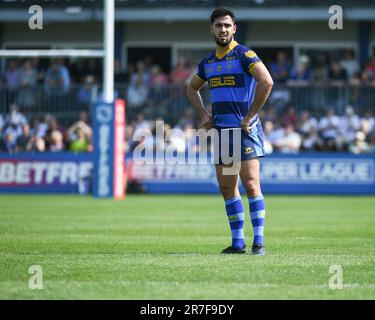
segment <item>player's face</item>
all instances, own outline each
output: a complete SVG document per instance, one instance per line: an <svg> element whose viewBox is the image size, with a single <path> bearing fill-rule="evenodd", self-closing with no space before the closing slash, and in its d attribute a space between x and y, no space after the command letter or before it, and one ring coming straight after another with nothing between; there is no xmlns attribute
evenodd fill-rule
<svg viewBox="0 0 375 320"><path fill-rule="evenodd" d="M211 31L218 46L223 47L225 47L229 45L232 40L234 35L236 31L236 26L233 22L232 18L229 16L224 16L226 17L221 17L216 19L212 25L211 23Z"/></svg>

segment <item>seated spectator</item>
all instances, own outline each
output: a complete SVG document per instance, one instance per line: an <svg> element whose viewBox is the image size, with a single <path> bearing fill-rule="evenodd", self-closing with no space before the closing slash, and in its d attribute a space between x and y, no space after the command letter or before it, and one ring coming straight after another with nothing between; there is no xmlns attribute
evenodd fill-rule
<svg viewBox="0 0 375 320"><path fill-rule="evenodd" d="M375 133L375 118L372 113L371 111L367 111L361 121L361 131L368 135L371 133ZM1 124L0 127L1 129Z"/></svg>
<svg viewBox="0 0 375 320"><path fill-rule="evenodd" d="M317 129L318 127L318 122L316 118L310 116L310 113L307 111L302 111L301 114L300 118L297 125L297 131L304 136L308 135L313 129Z"/></svg>
<svg viewBox="0 0 375 320"><path fill-rule="evenodd" d="M32 137L30 131L30 126L26 123L25 123L22 128L22 134L19 136L18 137L16 141L16 152L25 152L30 151L30 145Z"/></svg>
<svg viewBox="0 0 375 320"><path fill-rule="evenodd" d="M324 147L326 151L337 151L338 149L338 145L336 141L338 137L339 131L340 121L339 117L335 115L333 110L329 109L325 117L321 118L318 125L319 131L324 141Z"/></svg>
<svg viewBox="0 0 375 320"><path fill-rule="evenodd" d="M26 123L27 123L26 117L19 111L19 107L17 104L13 103L12 103L9 108L10 109L5 119L5 126L12 124L15 125L21 129L22 126Z"/></svg>
<svg viewBox="0 0 375 320"><path fill-rule="evenodd" d="M88 139L87 140L87 136L82 128L78 127L74 132L74 137L71 141L70 143L69 150L73 152L86 152L90 151L90 143Z"/></svg>
<svg viewBox="0 0 375 320"><path fill-rule="evenodd" d="M44 152L46 151L45 142L43 138L35 135L32 135L28 148L28 151L35 152Z"/></svg>
<svg viewBox="0 0 375 320"><path fill-rule="evenodd" d="M18 137L22 135L22 131L21 126L20 126L15 122L11 122L5 129L3 132L3 136L2 138L3 142L3 146L2 147L3 151L10 153L14 153L16 150L17 141Z"/></svg>
<svg viewBox="0 0 375 320"><path fill-rule="evenodd" d="M278 83L284 83L289 79L292 66L289 62L287 56L287 54L283 51L278 51L276 57L276 62L271 64L270 67L270 72L274 81Z"/></svg>
<svg viewBox="0 0 375 320"><path fill-rule="evenodd" d="M309 130L310 131L305 132L303 136L302 144L301 149L305 151L319 151L324 149L324 143L320 136L319 136L317 127L315 127L311 126Z"/></svg>
<svg viewBox="0 0 375 320"><path fill-rule="evenodd" d="M293 126L291 125L287 125L283 131L283 136L279 138L276 140L274 145L277 149L279 151L283 153L298 153L300 149L302 143L302 139L300 135L295 131Z"/></svg>
<svg viewBox="0 0 375 320"><path fill-rule="evenodd" d="M349 106L346 109L346 113L345 115L341 117L341 122L339 128L340 133L344 144L347 145L352 142L356 139L356 134L361 128L361 122L359 116L357 116L354 112L354 111L353 107Z"/></svg>
<svg viewBox="0 0 375 320"><path fill-rule="evenodd" d="M59 131L57 130L53 130L50 135L50 138L48 150L52 152L60 152L64 150L64 139L63 134Z"/></svg>
<svg viewBox="0 0 375 320"><path fill-rule="evenodd" d="M371 151L371 149L369 145L366 140L366 137L364 133L360 131L357 131L355 135L355 140L349 144L349 148L348 148L351 153L358 154L367 153Z"/></svg>

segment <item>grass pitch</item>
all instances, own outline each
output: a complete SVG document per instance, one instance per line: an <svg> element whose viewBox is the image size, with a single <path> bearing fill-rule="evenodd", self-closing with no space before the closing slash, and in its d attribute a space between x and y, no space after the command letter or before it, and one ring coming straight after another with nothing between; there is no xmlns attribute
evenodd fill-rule
<svg viewBox="0 0 375 320"><path fill-rule="evenodd" d="M375 197L266 196L266 221L265 238L268 257L256 257L249 255L219 255L220 251L230 244L230 233L223 202L219 196L173 196L129 195L125 201L96 200L89 197L71 196L17 196L1 195L0 200L0 299L375 299ZM27 270L33 265L40 265L43 270L43 290L30 290L28 286L30 275ZM341 265L343 272L343 289L333 291L328 285L331 275L328 268L333 265ZM251 223L247 212L246 229L247 244L251 246L252 234ZM243 197L245 208L248 213L248 205Z"/></svg>

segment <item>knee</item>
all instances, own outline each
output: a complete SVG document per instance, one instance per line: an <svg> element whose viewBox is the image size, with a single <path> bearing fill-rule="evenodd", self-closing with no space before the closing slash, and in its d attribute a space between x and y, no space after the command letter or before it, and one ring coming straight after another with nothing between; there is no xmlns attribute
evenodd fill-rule
<svg viewBox="0 0 375 320"><path fill-rule="evenodd" d="M236 190L237 189L227 185L219 185L220 191L223 196L226 200L234 198L236 196L237 196Z"/></svg>
<svg viewBox="0 0 375 320"><path fill-rule="evenodd" d="M248 197L255 197L261 195L261 190L259 180L255 179L250 179L243 183L244 188Z"/></svg>

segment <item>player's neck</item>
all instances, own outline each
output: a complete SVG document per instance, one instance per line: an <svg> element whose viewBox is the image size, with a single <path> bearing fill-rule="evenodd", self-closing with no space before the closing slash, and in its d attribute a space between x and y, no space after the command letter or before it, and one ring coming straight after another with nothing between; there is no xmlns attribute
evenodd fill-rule
<svg viewBox="0 0 375 320"><path fill-rule="evenodd" d="M223 47L217 46L216 50L216 54L217 58L221 59L222 58L232 50L233 50L234 47L238 45L237 40L236 42L233 38L232 41L225 47Z"/></svg>

